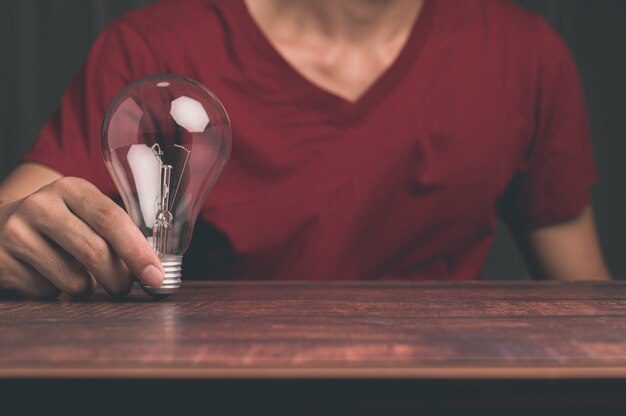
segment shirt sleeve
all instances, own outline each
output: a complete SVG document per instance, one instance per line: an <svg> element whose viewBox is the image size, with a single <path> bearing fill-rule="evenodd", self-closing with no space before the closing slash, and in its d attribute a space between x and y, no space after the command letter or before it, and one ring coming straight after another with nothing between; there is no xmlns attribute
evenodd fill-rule
<svg viewBox="0 0 626 416"><path fill-rule="evenodd" d="M100 143L100 132L102 120L107 107L116 94L128 84L136 79L149 74L159 73L156 61L152 52L145 41L129 24L119 19L102 32L95 41L81 69L74 77L62 97L59 110L43 125L34 144L21 159L22 162L34 162L48 166L67 176L81 177L95 184L103 193L113 197L117 192L104 163Z"/></svg>
<svg viewBox="0 0 626 416"><path fill-rule="evenodd" d="M590 189L597 180L587 110L582 87L575 63L564 41L544 22L541 26L540 34L536 49L536 65L537 69L534 113L536 117L533 136L523 161L504 198L501 214L504 220L513 228L531 230L563 221L576 215L591 203Z"/></svg>

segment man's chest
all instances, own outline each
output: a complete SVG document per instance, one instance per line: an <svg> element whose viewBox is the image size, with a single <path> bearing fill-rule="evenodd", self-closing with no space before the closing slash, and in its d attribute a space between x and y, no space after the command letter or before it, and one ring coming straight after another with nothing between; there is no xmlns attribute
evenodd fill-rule
<svg viewBox="0 0 626 416"><path fill-rule="evenodd" d="M364 227L377 223L398 225L404 222L413 234L433 226L465 228L494 220L496 199L502 194L523 158L529 142L532 123L525 111L505 90L475 83L469 85L450 75L440 81L434 76L427 82L417 82L412 90L399 89L372 108L366 116L354 117L344 108L347 117L342 118L323 108L308 107L306 103L288 103L284 97L277 96L274 104L239 106L229 109L234 133L232 158L220 182L209 199L205 213L208 218L223 223L243 250L258 250L278 246L304 230L318 230L320 239L329 234L361 235Z"/></svg>

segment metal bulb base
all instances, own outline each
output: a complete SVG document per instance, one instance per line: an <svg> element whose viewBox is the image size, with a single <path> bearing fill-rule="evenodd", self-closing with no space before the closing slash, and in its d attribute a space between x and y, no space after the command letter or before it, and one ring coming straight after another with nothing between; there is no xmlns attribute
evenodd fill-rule
<svg viewBox="0 0 626 416"><path fill-rule="evenodd" d="M141 285L145 292L153 298L157 300L162 300L174 293L180 288L181 284L182 256L176 255L165 255L160 258L164 271L164 279L162 285L155 287L142 284Z"/></svg>

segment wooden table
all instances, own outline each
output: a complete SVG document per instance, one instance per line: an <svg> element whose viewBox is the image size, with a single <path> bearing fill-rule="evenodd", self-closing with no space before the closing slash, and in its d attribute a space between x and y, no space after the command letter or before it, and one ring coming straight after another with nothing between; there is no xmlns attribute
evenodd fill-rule
<svg viewBox="0 0 626 416"><path fill-rule="evenodd" d="M626 400L626 283L491 282L447 283L391 282L186 282L179 293L162 302L154 302L137 287L126 300L114 302L101 292L86 301L27 302L3 299L0 306L0 390L23 404L35 392L62 406L64 394L86 401L99 399L104 388L126 409L153 404L162 410L169 403L209 402L230 408L248 399L255 405L299 406L304 401L312 406L332 405L336 410L355 405L363 410L382 409L438 409L444 403L459 411L478 404L485 410L529 410L523 406L541 403L544 410L562 406L572 410L601 406L623 406Z"/></svg>

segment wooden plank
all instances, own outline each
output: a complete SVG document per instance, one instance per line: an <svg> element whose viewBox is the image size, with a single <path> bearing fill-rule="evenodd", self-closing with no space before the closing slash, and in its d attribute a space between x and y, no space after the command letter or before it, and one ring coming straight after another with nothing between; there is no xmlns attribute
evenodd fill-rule
<svg viewBox="0 0 626 416"><path fill-rule="evenodd" d="M626 374L626 285L621 283L527 282L319 282L186 282L180 292L164 302L154 302L136 288L125 302L114 302L101 293L86 301L28 302L9 300L0 301L0 377L168 378L173 377L198 378L352 378L625 378Z"/></svg>

